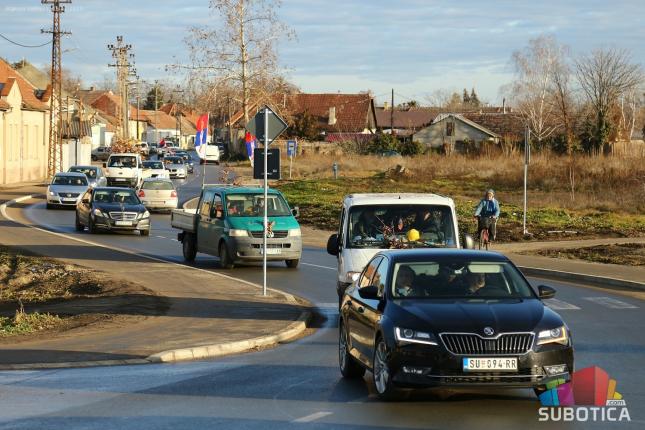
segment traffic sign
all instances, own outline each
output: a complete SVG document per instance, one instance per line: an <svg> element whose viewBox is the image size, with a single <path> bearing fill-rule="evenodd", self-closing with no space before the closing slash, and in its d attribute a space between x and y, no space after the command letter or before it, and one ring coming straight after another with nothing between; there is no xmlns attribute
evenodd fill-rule
<svg viewBox="0 0 645 430"><path fill-rule="evenodd" d="M292 157L296 154L297 148L297 144L295 140L291 140L287 141L287 156Z"/></svg>
<svg viewBox="0 0 645 430"><path fill-rule="evenodd" d="M280 169L280 151L277 147L273 149L268 149L267 154L267 170L268 172L267 179L274 180L281 180ZM264 179L264 167L262 163L256 162L258 163L254 163L253 174L253 179ZM254 156L255 160L260 160L264 155L264 148L254 148Z"/></svg>
<svg viewBox="0 0 645 430"><path fill-rule="evenodd" d="M245 126L246 130L256 137L259 143L265 143L265 109L268 114L267 122L268 124L268 131L266 134L269 146L276 137L277 137L288 127L287 123L267 106L266 106L256 113Z"/></svg>

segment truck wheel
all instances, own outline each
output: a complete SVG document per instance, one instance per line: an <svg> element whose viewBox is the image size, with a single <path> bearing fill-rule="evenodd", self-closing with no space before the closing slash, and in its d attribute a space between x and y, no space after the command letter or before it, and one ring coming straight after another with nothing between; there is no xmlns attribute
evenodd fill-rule
<svg viewBox="0 0 645 430"><path fill-rule="evenodd" d="M188 262L192 262L195 260L196 256L195 235L191 234L185 234L182 241L182 248L184 260Z"/></svg>
<svg viewBox="0 0 645 430"><path fill-rule="evenodd" d="M223 241L220 245L219 250L220 265L225 269L233 269L234 267L234 263L230 255L227 247L225 243Z"/></svg>
<svg viewBox="0 0 645 430"><path fill-rule="evenodd" d="M289 260L285 260L286 266L289 268L297 268L297 267L299 263L299 259L291 259Z"/></svg>

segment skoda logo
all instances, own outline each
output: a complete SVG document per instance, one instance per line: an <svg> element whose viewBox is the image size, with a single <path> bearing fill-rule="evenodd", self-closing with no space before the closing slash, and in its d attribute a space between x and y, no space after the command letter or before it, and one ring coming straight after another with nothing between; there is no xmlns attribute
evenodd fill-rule
<svg viewBox="0 0 645 430"><path fill-rule="evenodd" d="M485 327L483 330L484 334L488 336L492 336L494 333L494 332L493 328L489 327Z"/></svg>

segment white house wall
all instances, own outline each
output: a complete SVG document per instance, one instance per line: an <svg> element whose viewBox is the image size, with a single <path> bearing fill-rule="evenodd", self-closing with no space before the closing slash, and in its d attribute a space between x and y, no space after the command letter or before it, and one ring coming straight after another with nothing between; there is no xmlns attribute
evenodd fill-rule
<svg viewBox="0 0 645 430"><path fill-rule="evenodd" d="M483 140L487 140L490 136L480 130L453 117L447 117L421 130L413 135L413 140L420 142L432 148L439 148L443 147L444 143L451 144L460 141L470 140L478 143ZM453 136L446 136L446 122L451 121L454 123L454 131Z"/></svg>

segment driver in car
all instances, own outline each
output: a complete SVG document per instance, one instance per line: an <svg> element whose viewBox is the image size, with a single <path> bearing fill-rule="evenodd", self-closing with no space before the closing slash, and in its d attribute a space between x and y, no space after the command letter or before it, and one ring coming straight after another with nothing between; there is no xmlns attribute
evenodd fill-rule
<svg viewBox="0 0 645 430"><path fill-rule="evenodd" d="M404 297L413 296L418 295L413 285L416 277L415 272L408 266L400 266L396 276L395 289L397 295Z"/></svg>

